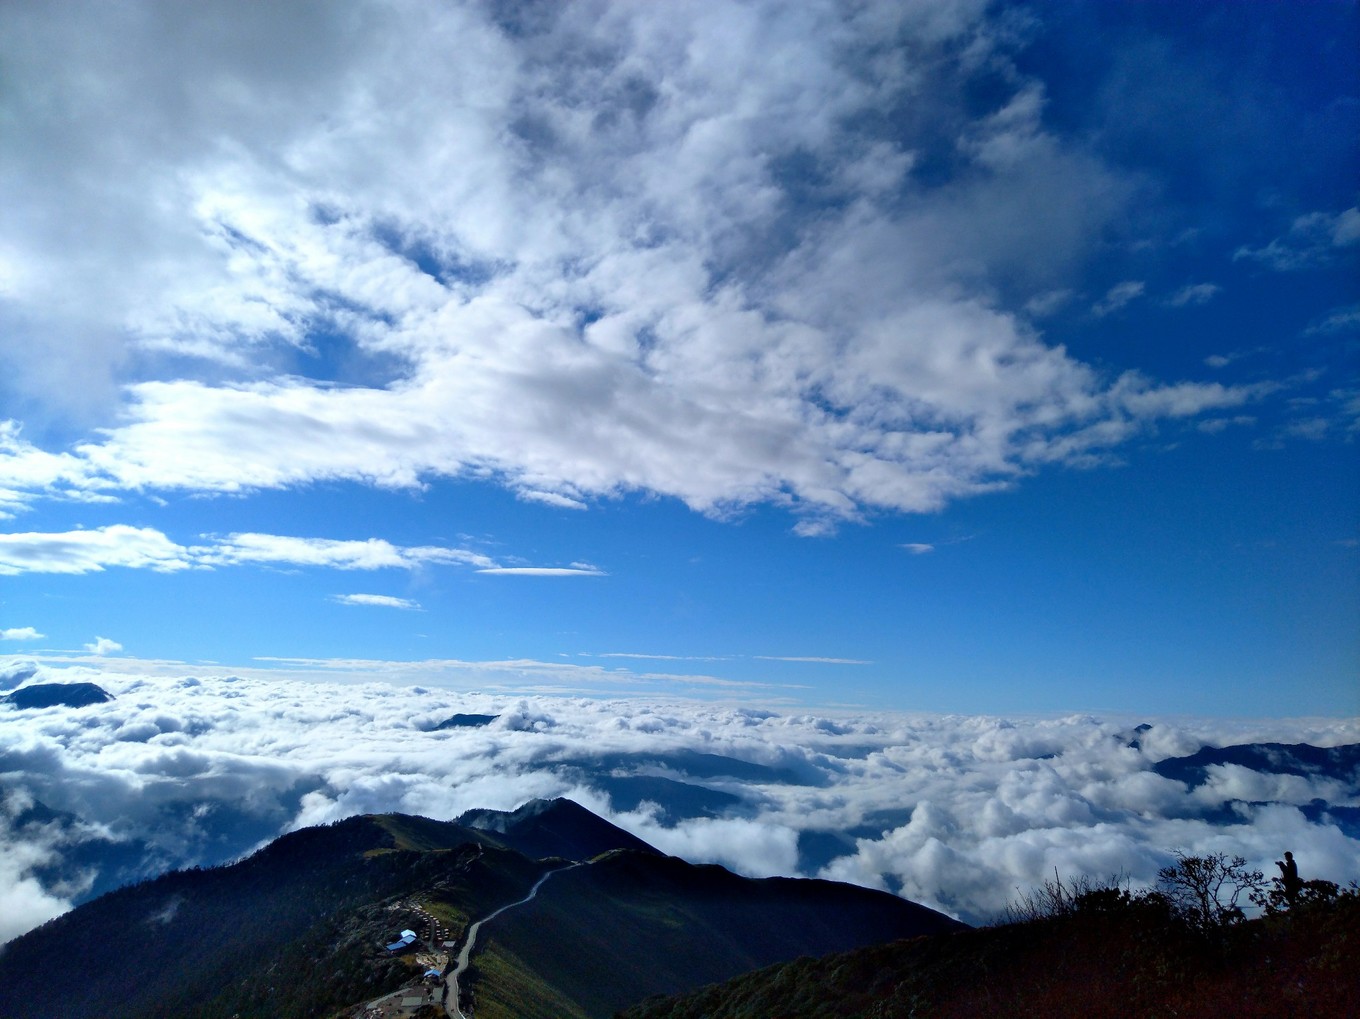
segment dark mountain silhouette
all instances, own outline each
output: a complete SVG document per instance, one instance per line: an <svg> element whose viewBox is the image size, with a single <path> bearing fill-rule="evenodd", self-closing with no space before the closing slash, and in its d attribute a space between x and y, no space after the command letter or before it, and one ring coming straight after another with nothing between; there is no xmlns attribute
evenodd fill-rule
<svg viewBox="0 0 1360 1019"><path fill-rule="evenodd" d="M824 775L812 768L778 767L746 761L728 756L684 749L661 752L619 752L584 758L566 758L559 763L563 766L579 768L590 774L658 775L699 781L733 779L748 782L812 785L824 784L826 780Z"/></svg>
<svg viewBox="0 0 1360 1019"><path fill-rule="evenodd" d="M94 683L41 683L24 686L0 699L20 709L43 708L56 706L83 707L113 700L113 696Z"/></svg>
<svg viewBox="0 0 1360 1019"><path fill-rule="evenodd" d="M531 803L514 812L474 812L467 818L485 827L402 815L364 816L288 834L234 865L176 872L106 894L12 941L0 954L0 1017L7 1019L118 1017L325 1017L351 1013L350 1007L418 979L442 941L462 939L471 923L524 898L546 872L555 871L534 900L499 917L482 931L472 973L464 975L481 1019L599 1018L647 994L691 989L759 965L895 937L959 927L944 916L889 895L826 882L785 879L758 881L669 858L568 800ZM422 936L415 950L394 955L385 949L407 927ZM562 860L594 860L561 871Z"/></svg>
<svg viewBox="0 0 1360 1019"><path fill-rule="evenodd" d="M1130 731L1126 733L1116 734L1115 738L1125 743L1127 747L1135 749L1141 749L1141 741L1143 736L1154 727L1149 723L1141 723Z"/></svg>
<svg viewBox="0 0 1360 1019"><path fill-rule="evenodd" d="M438 731L459 728L472 728L485 726L497 720L500 716L494 715L457 713L440 722L432 731Z"/></svg>
<svg viewBox="0 0 1360 1019"><path fill-rule="evenodd" d="M1217 747L1205 746L1192 755L1164 759L1152 766L1155 773L1196 788L1207 783L1214 766L1234 765L1264 774L1297 776L1306 778L1334 780L1350 787L1352 795L1360 795L1360 744L1323 748L1305 744L1258 743ZM1334 825L1347 837L1360 839L1360 807L1334 804L1321 798L1298 806L1310 822ZM1206 805L1200 816L1211 823L1240 824L1242 800L1225 799L1216 805Z"/></svg>
<svg viewBox="0 0 1360 1019"><path fill-rule="evenodd" d="M591 786L608 794L615 811L635 811L646 801L656 807L658 820L664 825L673 825L681 820L698 817L718 817L743 805L742 799L734 794L660 776L640 775L616 775L611 773L589 776L586 780Z"/></svg>
<svg viewBox="0 0 1360 1019"><path fill-rule="evenodd" d="M1207 769L1212 766L1232 764L1265 773L1330 778L1354 785L1360 783L1360 744L1321 748L1306 744L1261 743L1229 746L1219 748L1206 746L1190 756L1164 759L1153 766L1157 774L1196 786L1201 785L1208 780Z"/></svg>

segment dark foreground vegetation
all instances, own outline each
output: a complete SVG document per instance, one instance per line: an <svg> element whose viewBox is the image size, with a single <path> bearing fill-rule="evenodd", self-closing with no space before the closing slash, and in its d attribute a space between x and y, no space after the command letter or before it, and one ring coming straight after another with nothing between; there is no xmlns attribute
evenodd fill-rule
<svg viewBox="0 0 1360 1019"><path fill-rule="evenodd" d="M1239 859L1183 856L1163 873L1157 890L1136 895L1118 886L1066 885L1056 879L1012 908L1005 923L992 927L901 941L853 952L773 966L684 997L652 1000L619 1014L626 1019L903 1019L911 1017L1018 1016L1314 1017L1360 1016L1360 892L1323 881L1305 882L1289 895L1278 878L1269 886ZM1259 918L1246 920L1241 907L1252 900L1265 911Z"/></svg>

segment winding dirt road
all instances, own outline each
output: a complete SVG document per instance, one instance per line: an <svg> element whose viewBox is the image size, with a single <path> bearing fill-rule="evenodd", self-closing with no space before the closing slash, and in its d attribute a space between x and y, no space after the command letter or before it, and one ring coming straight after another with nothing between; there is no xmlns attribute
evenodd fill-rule
<svg viewBox="0 0 1360 1019"><path fill-rule="evenodd" d="M482 925L511 909L529 902L536 897L541 887L554 875L582 866L583 862L578 862L549 871L542 875L524 898L501 907L489 915L471 925L468 930L466 942L460 951L454 968L447 981L448 991L445 1001L446 1010L450 1019L469 1019L459 1008L459 978L467 968L478 935Z"/></svg>

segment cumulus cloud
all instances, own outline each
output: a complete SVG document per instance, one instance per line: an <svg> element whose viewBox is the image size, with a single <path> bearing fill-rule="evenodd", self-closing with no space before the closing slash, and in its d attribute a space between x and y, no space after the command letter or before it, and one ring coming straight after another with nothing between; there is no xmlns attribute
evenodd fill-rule
<svg viewBox="0 0 1360 1019"><path fill-rule="evenodd" d="M97 656L104 656L123 651L123 644L105 637L97 636L93 642L84 645L86 650Z"/></svg>
<svg viewBox="0 0 1360 1019"><path fill-rule="evenodd" d="M461 693L429 683L337 682L282 671L240 674L204 667L137 671L122 661L115 667L43 665L46 679L66 675L99 682L116 699L86 708L14 712L0 730L0 781L12 803L40 803L67 818L60 831L0 823L0 910L13 934L55 913L107 879L111 856L85 853L98 873L68 875L69 887L49 883L67 853L83 842L136 850L122 880L174 866L221 862L289 829L358 813L397 810L446 819L480 806L508 810L533 797L570 796L667 851L752 874L819 875L892 890L974 921L991 918L1023 890L1053 875L1127 876L1137 884L1150 883L1175 850L1237 852L1264 870L1289 847L1309 875L1343 882L1360 877L1360 790L1354 775L1280 775L1215 764L1194 784L1158 775L1155 763L1212 746L1268 741L1333 746L1360 742L1357 720L1234 721L1198 719L1016 718L915 715L867 710L785 711L659 696L618 699L491 690ZM437 730L437 723L459 711L499 716L487 727ZM352 672L386 679L375 662Z"/></svg>
<svg viewBox="0 0 1360 1019"><path fill-rule="evenodd" d="M715 2L681 13L667 5L556 4L545 17L514 26L484 4L240 10L213 2L184 7L5 8L0 51L12 80L1 113L30 144L14 144L6 181L13 209L0 244L6 386L87 437L56 453L0 424L0 513L14 514L37 498L111 497L122 491L234 492L342 479L384 487L418 487L434 476L492 478L528 500L569 509L624 491L661 493L714 516L761 501L790 507L800 534L819 535L872 509L925 510L1006 484L1043 463L1080 462L1137 434L1111 390L1120 379L1077 360L994 299L999 283L1050 296L1135 196L1135 182L1045 122L1045 87L1013 64L1017 36L979 1L850 9L828 0L799 4ZM917 169L933 160L960 164L947 182ZM1110 312L1137 295L1124 283L1101 302ZM973 110L960 97L995 93L989 108ZM1162 382L1139 379L1153 407Z"/></svg>
<svg viewBox="0 0 1360 1019"><path fill-rule="evenodd" d="M341 604L357 606L369 606L386 607L407 610L420 610L421 606L415 600L391 596L359 593L353 594L338 595L333 599Z"/></svg>
<svg viewBox="0 0 1360 1019"><path fill-rule="evenodd" d="M46 636L30 626L0 630L0 640L22 641L41 640Z"/></svg>

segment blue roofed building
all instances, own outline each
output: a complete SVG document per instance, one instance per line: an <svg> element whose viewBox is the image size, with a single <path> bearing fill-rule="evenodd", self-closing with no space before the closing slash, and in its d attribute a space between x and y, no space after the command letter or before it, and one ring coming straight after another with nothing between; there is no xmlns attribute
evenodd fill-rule
<svg viewBox="0 0 1360 1019"><path fill-rule="evenodd" d="M388 951L394 953L402 951L413 946L417 940L417 936L414 931L407 929L401 932L398 940L385 946Z"/></svg>

